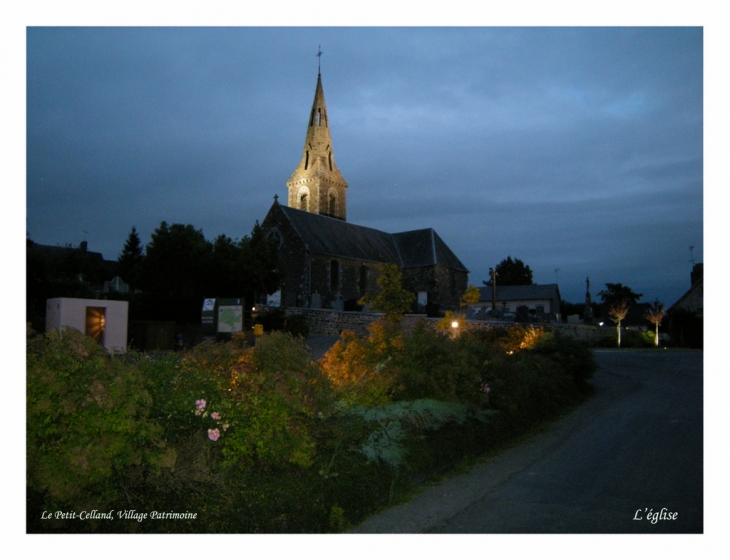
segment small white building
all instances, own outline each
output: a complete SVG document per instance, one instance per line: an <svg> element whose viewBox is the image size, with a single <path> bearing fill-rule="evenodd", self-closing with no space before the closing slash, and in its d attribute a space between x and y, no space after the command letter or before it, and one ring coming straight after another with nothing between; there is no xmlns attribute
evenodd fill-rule
<svg viewBox="0 0 730 560"><path fill-rule="evenodd" d="M531 315L556 317L560 315L560 307L561 297L557 284L502 286L498 284L496 292L496 309L506 314L516 314L518 307L526 307ZM479 311L484 317L491 309L493 296L491 287L479 287L480 299L479 303L469 305L474 318L479 318Z"/></svg>
<svg viewBox="0 0 730 560"><path fill-rule="evenodd" d="M127 352L128 301L120 301L70 298L54 298L47 300L46 319L46 332L64 327L73 328L93 338L109 351Z"/></svg>

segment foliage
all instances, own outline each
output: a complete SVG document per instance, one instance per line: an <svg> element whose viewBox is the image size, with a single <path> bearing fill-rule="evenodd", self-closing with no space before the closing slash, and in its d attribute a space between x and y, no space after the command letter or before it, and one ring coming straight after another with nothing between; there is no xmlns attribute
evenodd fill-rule
<svg viewBox="0 0 730 560"><path fill-rule="evenodd" d="M497 286L528 285L533 285L533 273L529 266L519 259L513 259L509 256L500 262L495 268L497 275ZM487 286L492 286L492 279L482 282Z"/></svg>
<svg viewBox="0 0 730 560"><path fill-rule="evenodd" d="M404 314L409 311L416 297L413 293L403 288L401 279L402 275L400 269L394 264L387 264L382 267L380 275L377 280L377 284L380 289L379 293L373 298L366 296L361 300L361 303L370 304L373 310L384 313L387 321L394 323L399 322Z"/></svg>
<svg viewBox="0 0 730 560"><path fill-rule="evenodd" d="M348 414L359 416L368 422L375 424L375 428L359 450L370 461L382 460L394 467L400 467L407 456L406 441L420 438L428 431L437 430L450 421L462 425L469 416L486 423L488 415L471 406L459 403L450 403L429 399L421 399L414 401L403 401L367 408L358 406L347 410Z"/></svg>
<svg viewBox="0 0 730 560"><path fill-rule="evenodd" d="M243 293L248 301L256 301L256 296L274 293L281 285L281 275L278 250L274 243L266 238L263 230L257 220L249 237L244 237L240 244L243 253L242 258L242 270L245 271L244 278L245 283Z"/></svg>
<svg viewBox="0 0 730 560"><path fill-rule="evenodd" d="M72 329L65 329L60 332L54 330L44 336L31 336L27 342L27 471L29 487L46 495L50 506L76 509L102 509L119 497L115 480L130 468L172 469L176 458L174 450L168 448L163 440L161 427L149 418L151 398L139 369L124 364L120 358L111 357L92 339Z"/></svg>
<svg viewBox="0 0 730 560"><path fill-rule="evenodd" d="M621 347L621 322L626 316L628 312L628 302L624 300L616 300L608 309L608 316L617 324L617 346Z"/></svg>
<svg viewBox="0 0 730 560"><path fill-rule="evenodd" d="M606 283L606 290L603 290L598 294L602 301L604 308L608 310L625 303L627 307L635 305L642 296L642 294L634 293L630 288L619 283Z"/></svg>
<svg viewBox="0 0 730 560"><path fill-rule="evenodd" d="M279 287L280 281L278 254L275 247L265 237L258 223L254 226L251 236L237 242L224 235L219 235L212 243L206 240L201 229L197 230L191 225L175 224L169 225L164 221L153 233L141 266L139 281L141 288L153 295L154 309L148 318L193 322L199 320L202 301L204 297L244 297L247 302L255 302L257 295L272 293Z"/></svg>
<svg viewBox="0 0 730 560"><path fill-rule="evenodd" d="M341 408L348 408L352 406L375 406L387 403L396 389L397 375L393 370L394 366L393 359L402 351L404 342L403 333L394 325L385 321L371 323L368 330L370 334L365 338L359 338L351 331L343 331L340 340L335 343L320 361L323 370L331 382L337 402Z"/></svg>
<svg viewBox="0 0 730 560"><path fill-rule="evenodd" d="M460 303L461 309L471 304L479 303L481 295L478 287L471 285L470 284L464 293L461 298Z"/></svg>
<svg viewBox="0 0 730 560"><path fill-rule="evenodd" d="M306 316L302 315L293 315L287 318L286 329L284 330L295 337L300 337L305 339L309 336L310 330L308 321Z"/></svg>
<svg viewBox="0 0 730 560"><path fill-rule="evenodd" d="M143 247L135 226L133 226L131 231L118 258L118 269L119 275L130 287L132 291L137 287L140 270L143 259Z"/></svg>
<svg viewBox="0 0 730 560"><path fill-rule="evenodd" d="M181 360L181 379L195 379L199 388L197 398L189 400L188 410L193 414L197 411L203 419L209 419L204 427L214 445L220 445L225 465L244 466L254 463L273 466L288 462L302 466L310 465L316 452L308 424L320 414L328 413L328 383L302 343L286 334L276 332L259 338L254 349L231 345L206 343L200 345ZM208 377L208 392L204 390Z"/></svg>
<svg viewBox="0 0 730 560"><path fill-rule="evenodd" d="M205 240L202 230L197 230L191 225L175 224L169 225L164 220L152 235L151 242L147 246L139 277L140 288L152 294L158 306L158 319L168 319L184 322L198 320L200 316L200 307L207 291L205 283L212 260L212 246Z"/></svg>
<svg viewBox="0 0 730 560"><path fill-rule="evenodd" d="M658 347L659 345L659 326L664 318L665 312L664 304L657 299L655 301L646 312L644 316L647 320L654 324L655 330L654 345Z"/></svg>
<svg viewBox="0 0 730 560"><path fill-rule="evenodd" d="M466 326L466 315L459 313L455 313L451 311L447 311L437 324L436 328L443 333L447 333L454 336L459 332L459 328ZM456 323L456 327L452 326Z"/></svg>
<svg viewBox="0 0 730 560"><path fill-rule="evenodd" d="M550 358L555 363L579 385L592 377L598 367L587 344L570 337L563 336L559 332L539 334L537 339L530 337L534 342L531 348L533 353Z"/></svg>
<svg viewBox="0 0 730 560"><path fill-rule="evenodd" d="M580 398L580 383L594 364L585 346L538 329L504 329L475 334L464 332L454 338L443 335L424 321L408 334L384 320L373 325L365 339L348 334L317 364L301 341L279 331L261 337L251 349L239 335L227 343L204 343L189 351L155 356L132 353L112 358L86 336L29 339L29 471L29 531L47 531L54 526L38 520L43 509L77 508L148 511L196 511L199 520L146 523L118 520L97 526L69 522L57 531L154 532L326 532L346 530L400 494L466 456L475 455L563 411ZM93 445L78 453L73 442L85 432L86 421L94 428ZM77 392L87 406L76 412L67 400ZM51 483L61 490L76 492L65 500L51 496ZM91 466L85 478L73 473L84 459ZM66 424L42 420L52 409ZM97 469L105 455L112 457L110 470ZM72 452L65 455L47 447L53 443ZM41 485L39 474L51 474L51 480ZM77 415L74 423L64 417Z"/></svg>
<svg viewBox="0 0 730 560"><path fill-rule="evenodd" d="M465 332L455 338L434 329L423 320L405 338L403 350L394 362L397 379L395 395L396 399L411 400L429 398L443 401L485 405L488 401L488 395L483 391L482 364L495 352L492 347L481 344L479 340Z"/></svg>

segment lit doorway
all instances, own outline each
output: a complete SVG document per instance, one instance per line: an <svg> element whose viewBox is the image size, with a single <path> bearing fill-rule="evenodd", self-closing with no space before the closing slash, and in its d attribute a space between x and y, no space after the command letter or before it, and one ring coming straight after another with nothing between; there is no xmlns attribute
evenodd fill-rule
<svg viewBox="0 0 730 560"><path fill-rule="evenodd" d="M105 325L106 321L105 316L106 308L102 307L86 307L86 319L85 334L92 337L96 341L103 346L104 344L104 339Z"/></svg>

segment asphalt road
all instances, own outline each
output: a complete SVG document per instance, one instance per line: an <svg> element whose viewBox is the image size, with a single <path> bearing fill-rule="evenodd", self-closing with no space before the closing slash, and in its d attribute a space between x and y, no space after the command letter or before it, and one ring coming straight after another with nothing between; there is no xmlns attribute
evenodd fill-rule
<svg viewBox="0 0 730 560"><path fill-rule="evenodd" d="M596 350L595 357L601 368L594 378L595 396L568 416L555 423L549 430L475 467L472 471L430 487L410 502L370 518L352 532L369 533L703 533L703 354L699 351L630 351Z"/></svg>

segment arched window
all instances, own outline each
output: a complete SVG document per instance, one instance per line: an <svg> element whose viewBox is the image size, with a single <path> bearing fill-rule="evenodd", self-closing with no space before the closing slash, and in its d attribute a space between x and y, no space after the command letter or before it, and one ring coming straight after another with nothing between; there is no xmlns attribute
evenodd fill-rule
<svg viewBox="0 0 730 560"><path fill-rule="evenodd" d="M304 211L308 211L308 192L304 191L300 193L299 204L299 209Z"/></svg>
<svg viewBox="0 0 730 560"><path fill-rule="evenodd" d="M335 191L330 191L328 199L328 213L333 216L337 216L337 199Z"/></svg>
<svg viewBox="0 0 730 560"><path fill-rule="evenodd" d="M330 286L332 290L337 290L339 287L339 262L336 260L332 260L330 264Z"/></svg>

